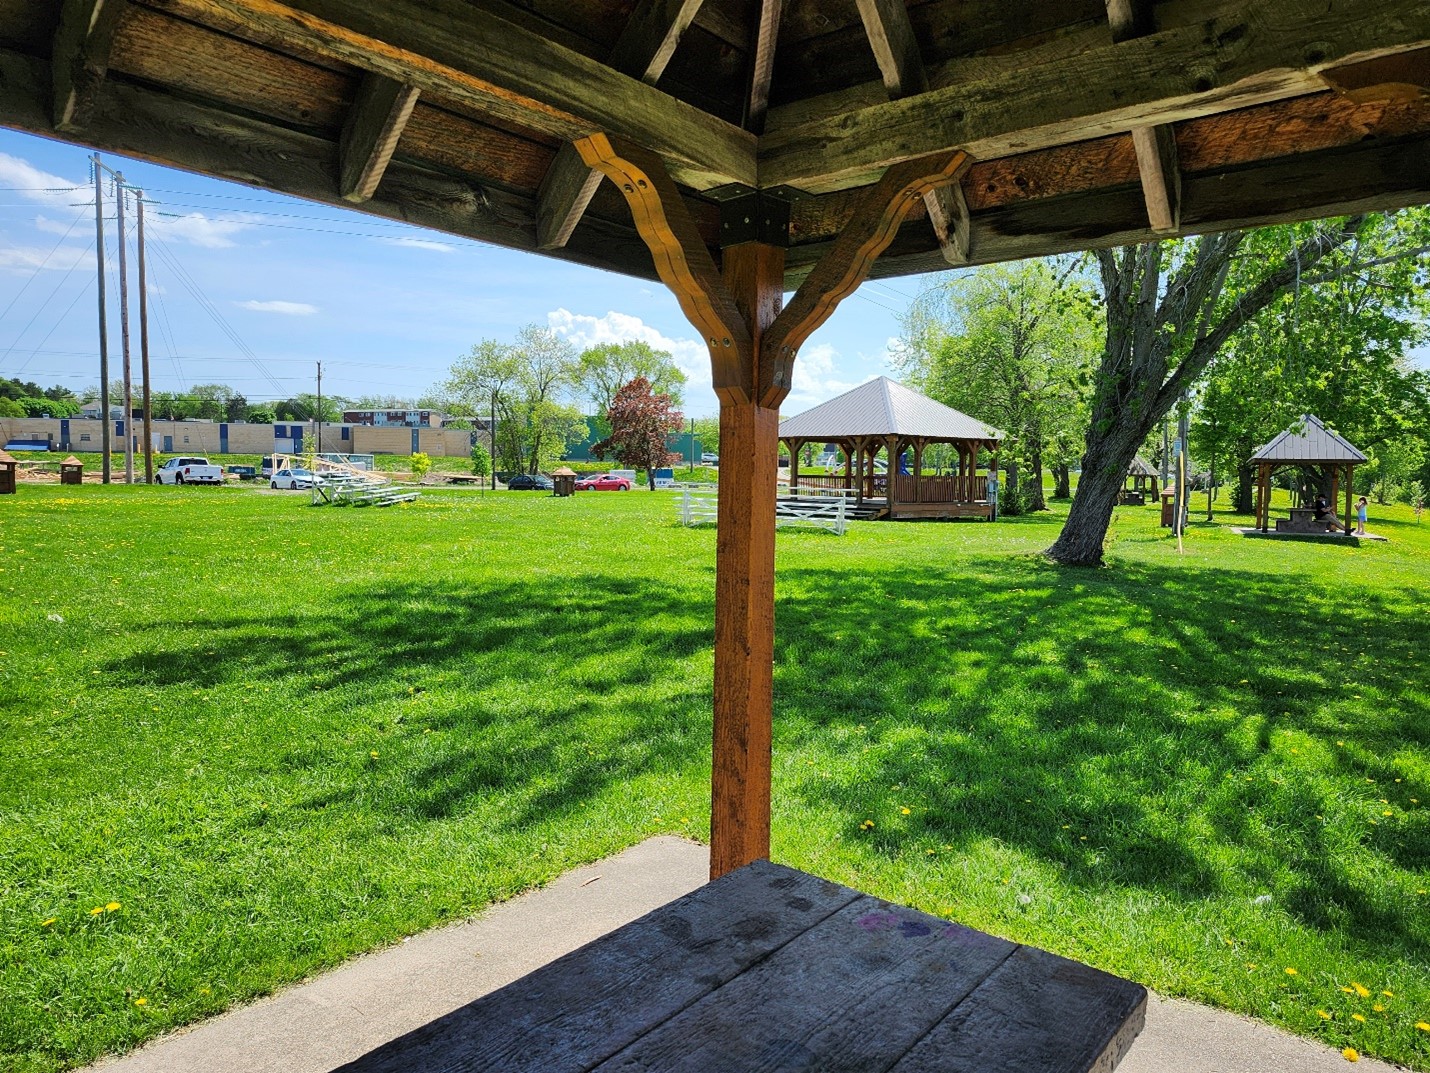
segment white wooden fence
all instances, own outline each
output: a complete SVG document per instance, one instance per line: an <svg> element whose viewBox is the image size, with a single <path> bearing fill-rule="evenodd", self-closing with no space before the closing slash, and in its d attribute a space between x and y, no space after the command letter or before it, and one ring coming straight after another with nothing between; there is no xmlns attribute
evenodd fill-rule
<svg viewBox="0 0 1430 1073"><path fill-rule="evenodd" d="M781 527L801 527L825 529L842 536L847 528L847 498L842 495L826 496L804 496L796 498L777 498L776 503L776 526ZM684 487L680 491L677 508L678 520L685 526L716 524L718 513L717 489Z"/></svg>

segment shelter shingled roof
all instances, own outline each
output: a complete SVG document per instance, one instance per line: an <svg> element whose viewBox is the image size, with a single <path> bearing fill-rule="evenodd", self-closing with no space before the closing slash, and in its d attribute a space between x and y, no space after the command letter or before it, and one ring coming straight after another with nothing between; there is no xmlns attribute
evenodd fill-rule
<svg viewBox="0 0 1430 1073"><path fill-rule="evenodd" d="M1005 434L992 426L918 393L882 375L811 409L780 422L780 438L839 440L855 437L880 436L921 437L929 439L999 441Z"/></svg>
<svg viewBox="0 0 1430 1073"><path fill-rule="evenodd" d="M1335 464L1368 462L1367 456L1341 436L1328 428L1319 418L1313 415L1303 415L1298 423L1284 431L1253 454L1250 460L1292 463L1330 463Z"/></svg>
<svg viewBox="0 0 1430 1073"><path fill-rule="evenodd" d="M1158 470L1154 467L1146 460L1139 455L1135 457L1128 469L1128 476L1154 477L1158 476Z"/></svg>

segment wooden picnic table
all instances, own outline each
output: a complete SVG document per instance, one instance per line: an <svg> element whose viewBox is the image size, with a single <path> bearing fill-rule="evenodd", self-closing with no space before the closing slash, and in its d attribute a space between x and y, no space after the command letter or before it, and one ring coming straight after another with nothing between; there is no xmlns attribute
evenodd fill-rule
<svg viewBox="0 0 1430 1073"><path fill-rule="evenodd" d="M343 1067L339 1073L499 1071L504 1073L784 1071L1070 1073L1113 1070L1143 1026L1147 993L1143 987L1069 960L889 903L788 867L757 860Z"/></svg>

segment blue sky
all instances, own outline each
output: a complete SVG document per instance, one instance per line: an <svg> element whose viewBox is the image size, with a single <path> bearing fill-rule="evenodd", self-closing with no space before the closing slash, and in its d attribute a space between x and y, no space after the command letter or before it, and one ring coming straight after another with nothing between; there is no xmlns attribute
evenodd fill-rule
<svg viewBox="0 0 1430 1073"><path fill-rule="evenodd" d="M452 237L104 153L103 160L148 196L151 366L154 390L178 390L196 383L226 383L255 402L313 390L315 362L322 360L324 394L418 396L442 379L452 362L481 338L511 339L527 323L545 324L579 344L640 338L671 352L689 377L685 410L694 417L716 413L706 352L668 292L660 285ZM82 390L99 382L93 213L87 149L0 129L0 375ZM887 371L887 348L899 330L898 317L923 281L910 278L863 285L807 343L796 368L795 387L784 411L797 412ZM115 231L111 221L107 231L111 369L118 378L120 355ZM131 219L132 344L137 380L138 330Z"/></svg>

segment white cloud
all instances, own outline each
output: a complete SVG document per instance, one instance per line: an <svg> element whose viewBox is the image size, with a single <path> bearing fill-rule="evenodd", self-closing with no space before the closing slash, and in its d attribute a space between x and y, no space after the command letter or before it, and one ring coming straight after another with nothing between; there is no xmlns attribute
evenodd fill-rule
<svg viewBox="0 0 1430 1073"><path fill-rule="evenodd" d="M24 246L0 246L0 269L29 273L39 269L67 271L73 268L89 255L89 251L75 247L47 248Z"/></svg>
<svg viewBox="0 0 1430 1073"><path fill-rule="evenodd" d="M316 306L306 303L277 300L266 301L248 300L233 304L250 311L301 316L316 314L319 310Z"/></svg>
<svg viewBox="0 0 1430 1073"><path fill-rule="evenodd" d="M583 349L597 344L642 341L656 349L669 352L676 365L687 375L689 385L709 384L711 379L709 351L703 343L695 339L675 339L668 337L638 317L610 310L604 317L575 314L564 308L548 313L548 324L553 331Z"/></svg>
<svg viewBox="0 0 1430 1073"><path fill-rule="evenodd" d="M378 240L388 245L446 253L455 252L455 247L450 244L438 241L413 237L395 237L393 238L382 238Z"/></svg>
<svg viewBox="0 0 1430 1073"><path fill-rule="evenodd" d="M90 185L87 180L77 182L40 170L20 158L0 152L0 185L9 188L25 199L50 205L57 209L71 207L71 203L89 197L92 206L92 198L86 188Z"/></svg>
<svg viewBox="0 0 1430 1073"><path fill-rule="evenodd" d="M834 347L826 343L803 348L798 354L794 363L790 396L781 408L786 413L796 413L844 393L862 381L851 382L838 378L836 364L840 355Z"/></svg>

